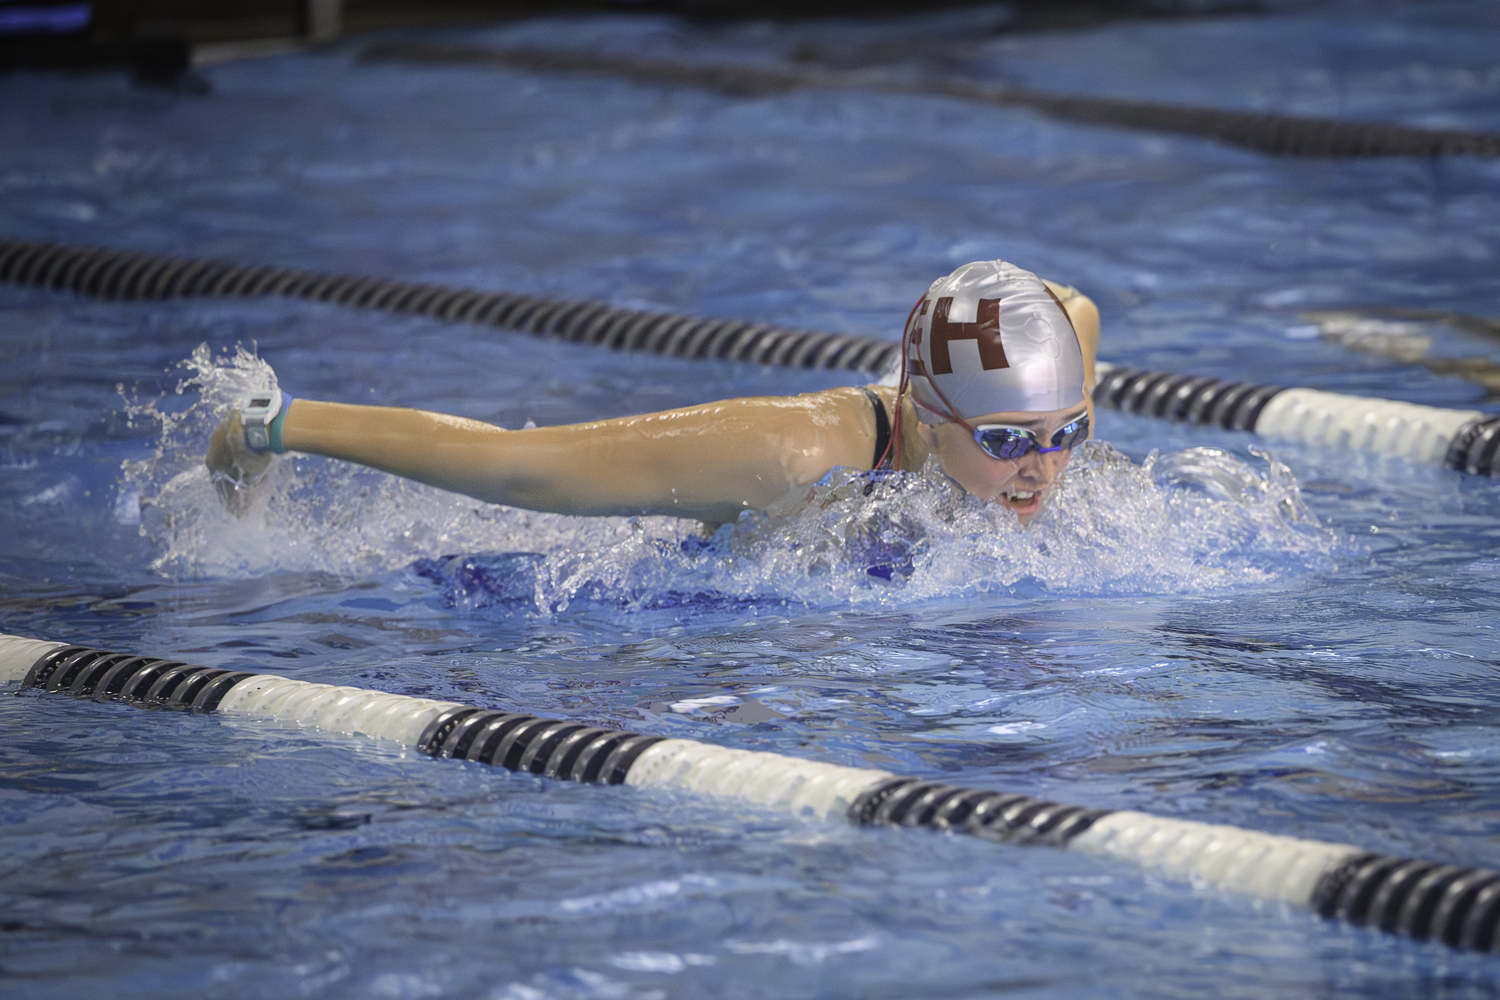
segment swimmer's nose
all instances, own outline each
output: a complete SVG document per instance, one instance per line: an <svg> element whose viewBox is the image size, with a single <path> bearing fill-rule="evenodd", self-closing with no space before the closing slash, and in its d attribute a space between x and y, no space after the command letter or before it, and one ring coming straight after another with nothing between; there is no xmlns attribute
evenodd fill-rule
<svg viewBox="0 0 1500 1000"><path fill-rule="evenodd" d="M1067 463L1071 455L1071 451L1056 451L1043 454L1031 450L1019 461L1015 480L1018 485L1030 488L1038 488L1050 485L1055 481Z"/></svg>

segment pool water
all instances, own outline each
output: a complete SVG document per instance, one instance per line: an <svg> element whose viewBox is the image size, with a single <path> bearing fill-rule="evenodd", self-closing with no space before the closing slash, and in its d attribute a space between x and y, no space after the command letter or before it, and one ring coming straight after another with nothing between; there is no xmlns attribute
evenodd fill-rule
<svg viewBox="0 0 1500 1000"><path fill-rule="evenodd" d="M495 508L313 458L281 460L245 519L221 512L199 463L216 411L241 388L275 381L298 397L419 406L520 427L857 382L854 376L621 355L420 319L276 300L113 304L0 286L0 630L599 723L1110 808L1128 808L1467 864L1500 866L1500 738L1495 735L1500 489L1447 470L1103 412L1058 501L1031 530L917 475L878 489L832 475L811 502L749 517L710 536L671 519L574 519ZM752 100L590 76L361 61L359 39L323 51L206 67L209 95L136 89L120 78L13 75L0 82L0 230L6 235L399 277L891 336L928 280L970 259L1002 256L1082 288L1101 304L1109 361L1495 411L1478 386L1318 338L1302 310L1394 306L1500 316L1500 162L1280 160L1188 138L1086 127L935 98L808 90ZM30 695L0 698L0 987L15 996L572 998L1493 996L1496 960L1382 936L1075 855L921 833L815 824L682 795L558 784L309 731ZM1003 7L881 22L695 26L656 16L559 19L426 37L758 62L798 57L1010 79L1026 86L1494 130L1500 26L1493 3L1306 5L1264 15L1117 23L1071 34L989 34ZM1494 357L1494 342L1431 323L1443 350Z"/></svg>

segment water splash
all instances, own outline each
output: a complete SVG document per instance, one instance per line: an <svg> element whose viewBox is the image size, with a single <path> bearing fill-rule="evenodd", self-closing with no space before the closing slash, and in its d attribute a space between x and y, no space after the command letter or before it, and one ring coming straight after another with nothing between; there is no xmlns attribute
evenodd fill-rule
<svg viewBox="0 0 1500 1000"><path fill-rule="evenodd" d="M159 418L163 433L153 458L126 465L125 479L140 497L141 531L161 547L153 568L173 576L229 576L312 571L355 577L409 569L414 586L437 589L454 606L524 605L555 612L582 598L637 608L769 601L825 605L901 604L985 592L1094 594L1203 592L1266 583L1326 566L1341 543L1308 512L1290 469L1262 452L1263 471L1215 449L1198 448L1149 458L1139 466L1105 443L1090 442L1076 450L1064 479L1040 517L1024 528L1011 510L971 498L931 465L919 473L865 473L838 468L808 491L704 536L698 523L662 517L578 518L494 506L319 457L287 456L275 464L240 517L229 514L218 499L201 460L211 428L247 390L275 388L274 371L243 349L215 360L203 346L182 364L190 372L178 392L195 400L176 411L162 401L134 405L133 418Z"/></svg>
<svg viewBox="0 0 1500 1000"><path fill-rule="evenodd" d="M1194 448L1162 459L1154 453L1139 466L1104 442L1089 442L1076 450L1063 480L1041 515L1028 528L1008 509L973 498L943 476L934 461L919 474L896 475L874 483L865 475L838 469L800 505L743 518L727 542L738 564L762 567L767 582L780 579L804 583L822 574L830 597L854 602L934 598L994 591L1042 591L1062 593L1181 593L1266 583L1328 564L1339 540L1307 510L1290 469L1266 455L1264 474L1221 451ZM872 584L871 577L891 579L891 585Z"/></svg>
<svg viewBox="0 0 1500 1000"><path fill-rule="evenodd" d="M220 514L232 521L220 503L205 503L200 486L212 489L203 459L211 431L247 393L278 389L274 370L242 345L216 359L205 342L176 366L189 374L178 383L172 396L145 400L129 397L120 385L128 423L135 426L156 424L161 430L152 454L144 460L128 460L122 464L121 497L133 496L131 520L140 524L140 533L161 543L165 551L152 568L180 575L212 575L215 565L222 565L224 552L215 550L210 535Z"/></svg>

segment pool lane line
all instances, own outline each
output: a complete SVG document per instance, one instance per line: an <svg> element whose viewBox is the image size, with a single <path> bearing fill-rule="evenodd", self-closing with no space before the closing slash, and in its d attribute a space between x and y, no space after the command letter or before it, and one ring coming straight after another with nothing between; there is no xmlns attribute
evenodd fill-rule
<svg viewBox="0 0 1500 1000"><path fill-rule="evenodd" d="M611 75L644 82L697 87L737 97L775 96L796 89L857 89L888 93L947 97L982 104L1028 108L1061 120L1118 128L1192 135L1269 154L1311 157L1379 157L1500 156L1500 134L1454 129L1431 129L1397 123L1331 119L1149 101L1037 91L1005 83L952 75L910 75L878 70L841 70L816 66L758 66L730 63L686 62L573 50L501 49L418 42L381 42L365 46L358 58L364 62L399 61L444 65L498 65L531 72L579 72Z"/></svg>
<svg viewBox="0 0 1500 1000"><path fill-rule="evenodd" d="M898 361L900 343L867 336L791 329L763 324L625 309L598 302L566 302L501 292L484 292L366 276L234 264L96 247L81 247L0 238L0 281L109 299L146 300L232 296L281 296L500 327L576 343L690 359L717 359L794 367L850 370L874 375L887 373ZM1349 449L1368 450L1481 475L1500 475L1500 419L1474 410L1451 410L1387 400L1142 370L1099 362L1095 403L1137 414L1253 432L1269 437Z"/></svg>
<svg viewBox="0 0 1500 1000"><path fill-rule="evenodd" d="M1473 410L1456 410L1375 398L1152 371L1100 362L1096 365L1098 379L1093 396L1096 405L1144 416L1252 432L1268 438L1350 450L1364 450L1421 463L1434 463L1475 475L1500 476L1500 417Z"/></svg>
<svg viewBox="0 0 1500 1000"><path fill-rule="evenodd" d="M0 238L0 281L114 300L159 300L208 297L285 297L504 328L574 343L642 351L689 359L719 359L777 366L883 372L894 365L901 347L896 342L864 336L803 330L738 320L632 310L595 301L565 301L505 292L490 292L367 276L271 267L86 246L81 247Z"/></svg>
<svg viewBox="0 0 1500 1000"><path fill-rule="evenodd" d="M1000 843L1049 846L1129 862L1166 877L1262 899L1309 907L1325 918L1476 951L1500 951L1500 872L1378 854L1361 848L1140 813L1082 808L1015 795L905 778L880 770L855 768L532 716L351 687L335 686L0 634L0 683L143 707L209 712L317 727L331 734L356 734L393 741L429 756L455 758L560 780L650 788L673 788L826 820L842 818L855 825L917 827L968 834Z"/></svg>

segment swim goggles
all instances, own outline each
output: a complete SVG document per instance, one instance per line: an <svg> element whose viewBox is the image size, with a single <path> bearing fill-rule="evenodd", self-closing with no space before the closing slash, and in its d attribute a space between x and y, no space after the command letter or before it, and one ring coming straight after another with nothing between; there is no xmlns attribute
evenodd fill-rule
<svg viewBox="0 0 1500 1000"><path fill-rule="evenodd" d="M972 427L973 439L987 455L997 460L1014 461L1021 458L1033 449L1042 454L1070 449L1088 438L1090 427L1089 416L1085 413L1056 430L1051 439L1051 447L1044 447L1034 432L1027 428L1005 425L986 424Z"/></svg>

